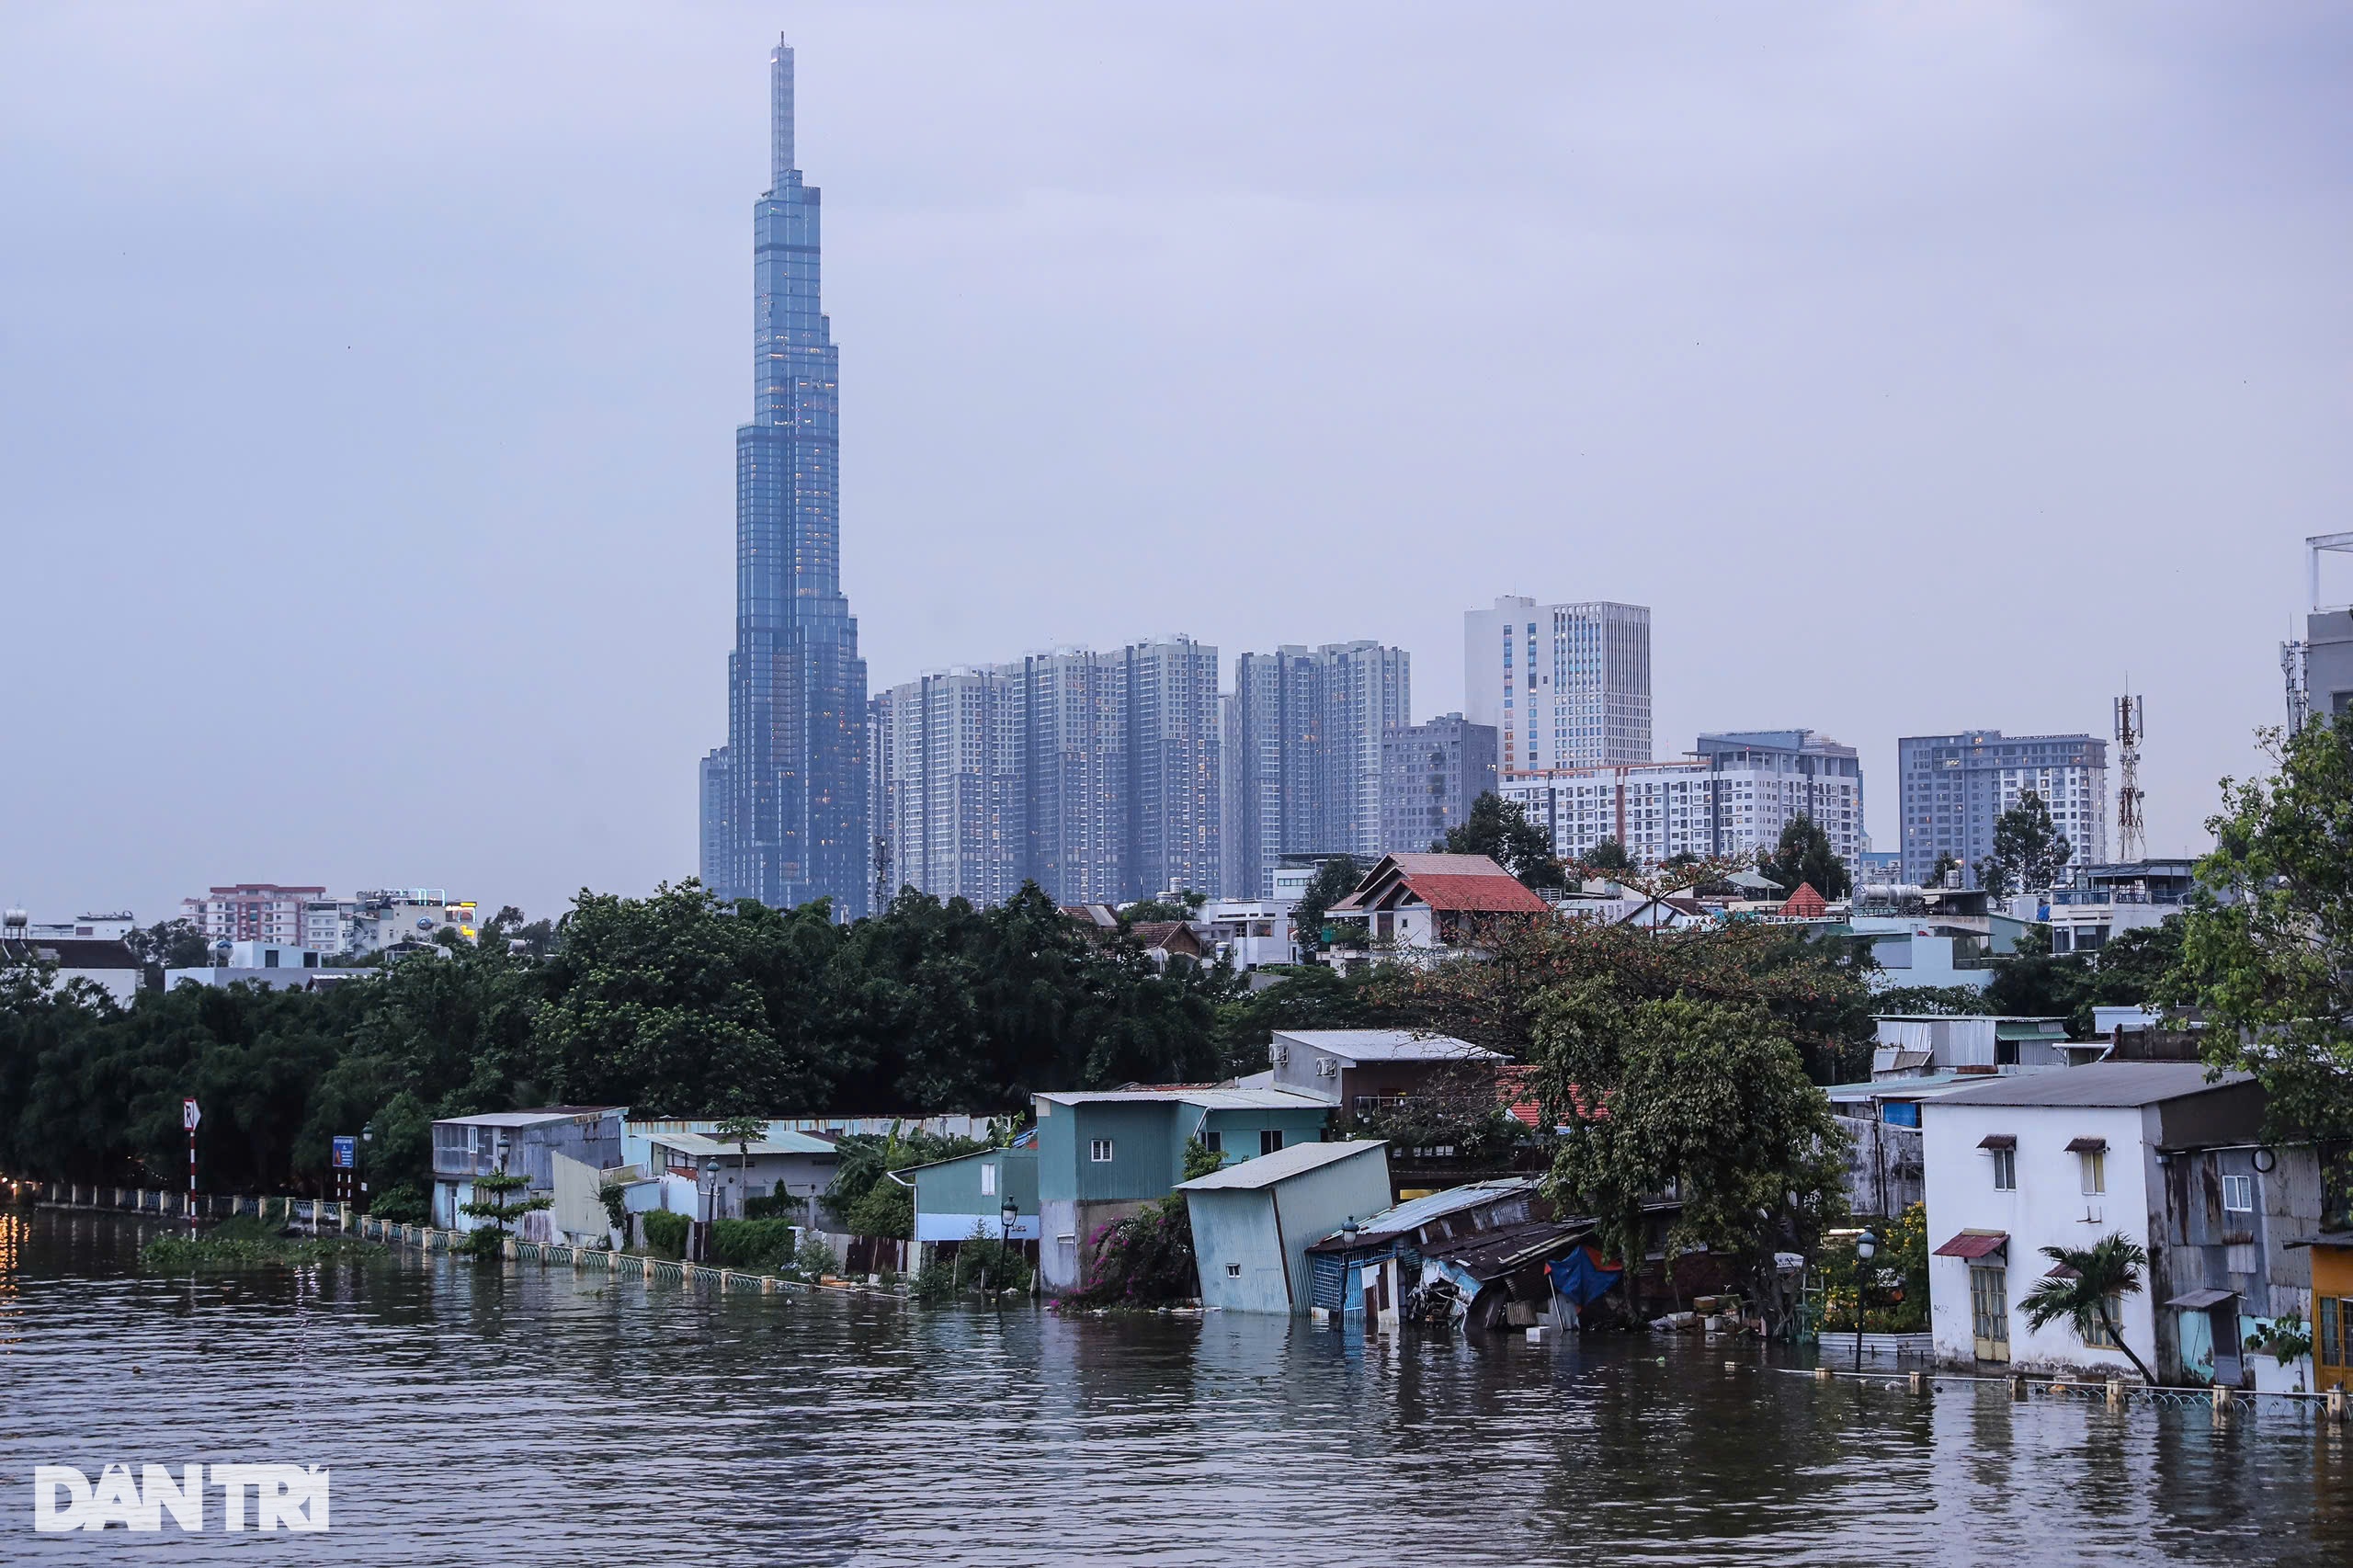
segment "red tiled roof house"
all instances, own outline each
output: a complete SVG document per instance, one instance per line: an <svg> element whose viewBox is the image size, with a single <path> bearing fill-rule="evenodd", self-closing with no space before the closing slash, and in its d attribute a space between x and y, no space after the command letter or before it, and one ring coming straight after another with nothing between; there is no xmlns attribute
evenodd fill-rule
<svg viewBox="0 0 2353 1568"><path fill-rule="evenodd" d="M1339 930L1327 961L1343 970L1363 967L1376 957L1423 965L1450 957L1481 956L1487 937L1501 925L1535 919L1550 912L1548 903L1486 856L1428 853L1388 854L1347 897L1331 905L1326 915Z"/></svg>

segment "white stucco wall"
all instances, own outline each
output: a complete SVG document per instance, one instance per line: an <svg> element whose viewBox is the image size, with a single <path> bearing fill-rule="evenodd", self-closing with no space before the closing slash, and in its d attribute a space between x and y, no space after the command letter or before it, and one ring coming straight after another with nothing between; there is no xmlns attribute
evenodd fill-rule
<svg viewBox="0 0 2353 1568"><path fill-rule="evenodd" d="M2018 1304L2053 1266L2040 1251L2045 1244L2082 1248L2116 1231L2146 1246L2157 1169L2141 1108L1975 1106L1930 1099L1921 1103L1928 1244L1933 1250L1963 1230L2001 1231L2009 1235L2006 1265L2011 1365L2026 1369L2116 1369L2133 1377L2130 1360L2120 1351L2086 1346L2063 1321L2039 1331L2029 1328ZM1930 1256L1931 1326L1938 1358L1965 1365L1974 1361L1968 1259ZM2121 1337L2154 1369L2156 1365L2154 1307L2145 1280L2143 1291L2122 1298ZM2085 1196L2079 1157L2065 1145L2084 1136L2108 1141L2104 1196ZM1993 1153L1978 1145L1990 1133L2016 1136L2017 1189L1995 1189Z"/></svg>

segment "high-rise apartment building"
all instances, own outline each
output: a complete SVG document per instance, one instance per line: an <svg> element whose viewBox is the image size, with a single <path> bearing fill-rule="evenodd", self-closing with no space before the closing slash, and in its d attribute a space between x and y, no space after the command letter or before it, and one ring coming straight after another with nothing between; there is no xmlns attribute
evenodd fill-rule
<svg viewBox="0 0 2353 1568"><path fill-rule="evenodd" d="M839 577L837 352L820 301L820 191L806 185L794 155L793 51L780 44L771 56L771 188L755 204L755 408L752 421L737 429L737 609L734 648L729 658L729 741L702 759L700 779L704 883L723 897L750 897L779 908L826 895L846 917L865 910L870 872L867 673Z"/></svg>
<svg viewBox="0 0 2353 1568"><path fill-rule="evenodd" d="M1862 783L1857 751L1808 730L1707 733L1686 760L1522 775L1505 779L1498 792L1552 836L1555 853L1566 860L1582 860L1604 839L1617 839L1639 865L1651 869L1673 855L1722 858L1772 851L1788 824L1805 815L1821 826L1852 878L1860 867Z"/></svg>
<svg viewBox="0 0 2353 1568"><path fill-rule="evenodd" d="M1017 814L1007 814L1014 787L1006 681L995 670L963 668L933 674L890 689L873 700L881 713L872 745L872 766L881 785L875 824L890 853L889 892L907 885L941 898L963 897L979 905L1001 903L1017 891L1013 836L1018 830Z"/></svg>
<svg viewBox="0 0 2353 1568"><path fill-rule="evenodd" d="M1370 640L1308 647L1296 645L1236 657L1234 690L1223 699L1225 787L1223 820L1224 891L1233 897L1271 897L1273 870L1282 854L1347 853L1369 864L1386 850L1382 815L1383 748L1389 736L1411 722L1410 655Z"/></svg>
<svg viewBox="0 0 2353 1568"><path fill-rule="evenodd" d="M2107 859L2107 742L2087 734L2006 737L1998 729L1898 739L1898 760L1904 876L1908 881L1926 883L1940 856L1949 855L1960 862L1965 886L1976 887L1976 864L1992 853L1995 821L2030 790L2040 796L2072 848L2071 865L2099 863Z"/></svg>
<svg viewBox="0 0 2353 1568"><path fill-rule="evenodd" d="M323 951L340 951L340 930L324 887L267 884L235 884L211 887L206 895L182 900L182 913L208 940L256 941L289 947L312 947Z"/></svg>
<svg viewBox="0 0 2353 1568"><path fill-rule="evenodd" d="M874 700L877 826L889 856L888 884L986 903L1004 901L1030 881L1059 903L1124 902L1174 889L1214 892L1218 880L1217 651L1179 635L1105 652L1066 648L1001 665L941 672L892 688Z"/></svg>
<svg viewBox="0 0 2353 1568"><path fill-rule="evenodd" d="M1465 612L1465 712L1470 721L1499 730L1503 774L1648 763L1653 746L1649 608L1605 601L1540 606L1529 597L1499 597L1492 609Z"/></svg>
<svg viewBox="0 0 2353 1568"><path fill-rule="evenodd" d="M1498 733L1493 726L1472 723L1458 712L1392 732L1384 746L1382 852L1428 851L1464 821L1480 795L1495 791L1498 778Z"/></svg>

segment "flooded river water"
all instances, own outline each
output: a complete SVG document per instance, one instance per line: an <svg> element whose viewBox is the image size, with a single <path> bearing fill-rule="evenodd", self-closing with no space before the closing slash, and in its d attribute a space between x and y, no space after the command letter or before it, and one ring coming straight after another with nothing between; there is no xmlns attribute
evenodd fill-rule
<svg viewBox="0 0 2353 1568"><path fill-rule="evenodd" d="M1072 1321L1040 1310L927 1310L879 1301L733 1295L518 1264L489 1268L417 1256L308 1273L165 1278L136 1272L142 1221L120 1216L0 1210L0 1562L703 1563L1554 1563L2353 1562L2353 1438L2300 1412L2259 1410L2219 1423L2202 1407L2112 1414L2091 1403L2010 1402L1999 1386L1948 1382L1932 1394L1797 1376L1757 1349L1620 1337L1548 1346L1410 1335L1391 1342L1245 1316ZM32 1467L118 1461L324 1463L332 1469L331 1529L315 1535L203 1533L36 1534Z"/></svg>

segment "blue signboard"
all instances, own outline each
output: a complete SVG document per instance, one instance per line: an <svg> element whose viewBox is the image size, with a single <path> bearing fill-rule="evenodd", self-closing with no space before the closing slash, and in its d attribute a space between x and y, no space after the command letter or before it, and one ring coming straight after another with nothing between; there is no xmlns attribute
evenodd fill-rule
<svg viewBox="0 0 2353 1568"><path fill-rule="evenodd" d="M337 1135L333 1138L332 1166L337 1169L350 1169L354 1167L356 1159L356 1138L349 1135Z"/></svg>

